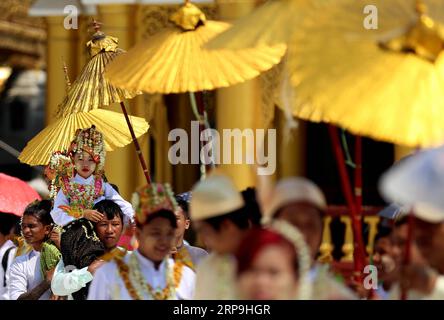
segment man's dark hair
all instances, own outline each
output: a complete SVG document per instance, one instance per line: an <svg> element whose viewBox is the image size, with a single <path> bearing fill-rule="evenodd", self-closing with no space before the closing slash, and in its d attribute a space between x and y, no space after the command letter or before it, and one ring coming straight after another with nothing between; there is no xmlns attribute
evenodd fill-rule
<svg viewBox="0 0 444 320"><path fill-rule="evenodd" d="M0 233L5 236L9 235L10 234L12 230L20 219L20 218L16 216L13 214L8 213L0 212Z"/></svg>
<svg viewBox="0 0 444 320"><path fill-rule="evenodd" d="M123 224L123 213L121 209L114 201L110 200L102 200L94 205L93 209L98 211L106 216L108 220L112 220L113 218L117 216L121 219L121 220Z"/></svg>
<svg viewBox="0 0 444 320"><path fill-rule="evenodd" d="M50 225L54 223L54 222L50 214L52 204L50 200L40 200L42 201L37 201L33 202L27 206L24 212L23 216L30 215L34 216L36 218L44 225Z"/></svg>
<svg viewBox="0 0 444 320"><path fill-rule="evenodd" d="M189 205L188 201L181 197L177 195L176 194L175 198L178 205L182 210L182 212L184 216L184 218L189 220L190 219L189 212Z"/></svg>
<svg viewBox="0 0 444 320"><path fill-rule="evenodd" d="M177 220L175 215L174 212L173 212L169 210L163 209L161 210L156 212L148 215L146 219L145 223L141 224L136 221L136 225L139 229L143 228L144 225L148 224L153 220L160 217L167 219L170 223L173 228L176 229L177 227Z"/></svg>
<svg viewBox="0 0 444 320"><path fill-rule="evenodd" d="M408 215L404 215L403 217L399 218L396 220L395 219L394 226L397 227L398 227L408 223Z"/></svg>
<svg viewBox="0 0 444 320"><path fill-rule="evenodd" d="M387 221L387 219L382 218L380 222L378 223L377 228L377 232L374 240L375 242L382 238L388 237L392 233L393 229L389 221Z"/></svg>
<svg viewBox="0 0 444 320"><path fill-rule="evenodd" d="M204 221L210 225L214 229L217 231L220 231L221 226L224 221L227 220L231 221L234 224L240 229L244 230L248 229L251 225L251 221L249 215L245 211L245 206L239 209L223 215L206 219Z"/></svg>
<svg viewBox="0 0 444 320"><path fill-rule="evenodd" d="M249 218L253 226L260 226L261 224L261 220L262 216L261 212L256 196L256 192L255 188L248 187L248 188L242 191L241 194L244 200L245 204L245 211Z"/></svg>
<svg viewBox="0 0 444 320"><path fill-rule="evenodd" d="M175 195L175 199L179 207L181 207L182 210L186 219L190 220L189 209L189 204L192 195L190 191Z"/></svg>

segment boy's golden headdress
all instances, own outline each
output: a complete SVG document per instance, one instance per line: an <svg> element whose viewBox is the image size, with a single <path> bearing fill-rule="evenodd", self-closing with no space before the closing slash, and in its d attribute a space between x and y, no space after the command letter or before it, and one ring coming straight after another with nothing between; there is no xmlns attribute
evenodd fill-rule
<svg viewBox="0 0 444 320"><path fill-rule="evenodd" d="M75 153L84 151L90 154L93 159L97 165L96 172L99 172L103 170L105 162L105 148L104 141L102 133L99 132L93 124L90 128L84 129L79 129L76 131L74 140L71 143L69 150L69 154L73 157Z"/></svg>
<svg viewBox="0 0 444 320"><path fill-rule="evenodd" d="M143 187L139 189L133 194L132 199L132 204L135 211L135 216L136 222L140 224L144 224L148 216L162 210L168 210L174 213L178 208L174 195L170 186L168 183L163 184L157 183L153 183Z"/></svg>

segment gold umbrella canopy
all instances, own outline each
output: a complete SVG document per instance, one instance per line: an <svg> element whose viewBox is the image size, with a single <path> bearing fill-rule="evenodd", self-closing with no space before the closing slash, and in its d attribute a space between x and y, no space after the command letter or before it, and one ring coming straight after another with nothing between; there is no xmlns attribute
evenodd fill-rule
<svg viewBox="0 0 444 320"><path fill-rule="evenodd" d="M193 92L230 86L253 78L272 67L280 61L286 50L286 46L282 44L271 47L264 47L235 51L222 50L214 51L208 51L202 48L206 42L229 27L227 23L206 20L204 15L197 7L190 3L187 3L169 18L177 25L148 38L117 58L107 66L105 75L113 85L130 90L140 90L150 93L170 93Z"/></svg>
<svg viewBox="0 0 444 320"><path fill-rule="evenodd" d="M368 2L364 0L334 0L323 10L311 13L300 31L295 33L290 44L288 53L292 84L296 87L295 102L293 106L294 115L308 120L332 122L356 134L371 137L375 139L410 146L430 146L440 144L444 141L444 38L443 28L444 14L444 2L440 0L417 1L413 0L376 0L372 2L378 13L378 20L363 20L368 16L362 13ZM377 22L376 29L367 28Z"/></svg>
<svg viewBox="0 0 444 320"><path fill-rule="evenodd" d="M71 114L63 118L48 126L33 138L27 145L20 155L19 160L30 165L48 165L52 152L67 150L74 137L76 130L91 127L93 124L104 136L105 146L107 151L111 151L117 148L122 147L130 143L131 139L125 119L123 114L107 110L99 109L88 112L83 112ZM131 121L136 135L138 137L146 133L149 127L148 123L142 118L130 116Z"/></svg>
<svg viewBox="0 0 444 320"><path fill-rule="evenodd" d="M142 92L130 91L113 86L104 76L105 66L125 51L118 47L118 38L107 36L99 30L98 22L93 22L96 31L87 45L91 58L82 70L80 75L72 85L63 101L59 106L57 117L65 117L75 112L85 112L105 106L124 101L126 99L131 99Z"/></svg>
<svg viewBox="0 0 444 320"><path fill-rule="evenodd" d="M59 106L56 116L57 121L47 127L29 141L19 156L19 160L30 165L47 165L53 152L67 150L77 129L83 129L94 125L104 136L106 150L111 151L117 148L122 147L130 143L132 139L124 114L96 108L101 106L122 101L126 98L133 98L136 93L112 86L103 76L106 64L123 51L117 48L117 38L105 36L99 29L99 24L94 21L93 25L96 31L92 40L87 43L92 58L85 66L80 75L71 86L66 74L66 79L68 87L68 92L64 100ZM136 138L147 132L149 126L145 119L129 115L129 120L133 127Z"/></svg>
<svg viewBox="0 0 444 320"><path fill-rule="evenodd" d="M306 10L316 10L319 0L269 0L257 8L251 13L241 18L235 22L233 26L213 39L207 44L207 48L212 49L236 49L249 48L267 45L275 45L281 43L288 43L292 34L298 29L305 16Z"/></svg>

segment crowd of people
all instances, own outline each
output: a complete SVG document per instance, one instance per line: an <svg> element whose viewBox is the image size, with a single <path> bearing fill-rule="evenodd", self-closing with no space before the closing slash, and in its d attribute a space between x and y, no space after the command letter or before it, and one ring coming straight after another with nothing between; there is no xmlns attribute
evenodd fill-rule
<svg viewBox="0 0 444 320"><path fill-rule="evenodd" d="M230 178L216 170L195 185L190 192L175 195L169 185L154 182L138 189L133 195L130 203L120 196L117 187L107 182L104 171L105 153L103 135L93 127L77 131L68 151L54 152L46 171L51 187L52 199L33 202L26 208L20 221L14 215L0 213L0 300L138 300L199 299L223 300L236 299L263 300L286 299L399 299L401 290L408 290L410 299L444 299L444 249L444 218L436 220L436 216L415 211L415 241L408 242L409 212L394 204L382 212L373 254L367 262L376 266L378 271L378 286L376 290L361 283L340 279L328 265L317 260L322 239L323 222L327 207L326 199L319 187L305 178L291 177L279 181L264 196L252 188L239 192ZM191 227L197 235L197 246L193 246L184 239ZM407 248L411 257L408 265L403 260ZM131 241L124 241L124 233L133 235Z"/></svg>

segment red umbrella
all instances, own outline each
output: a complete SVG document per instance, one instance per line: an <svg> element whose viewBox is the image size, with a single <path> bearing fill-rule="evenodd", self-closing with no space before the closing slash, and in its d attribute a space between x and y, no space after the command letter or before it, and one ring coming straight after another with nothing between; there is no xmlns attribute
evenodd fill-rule
<svg viewBox="0 0 444 320"><path fill-rule="evenodd" d="M41 198L37 192L24 181L14 177L1 173L0 174L0 211L2 212L11 213L21 217L25 209L28 204L35 200L41 200Z"/></svg>

